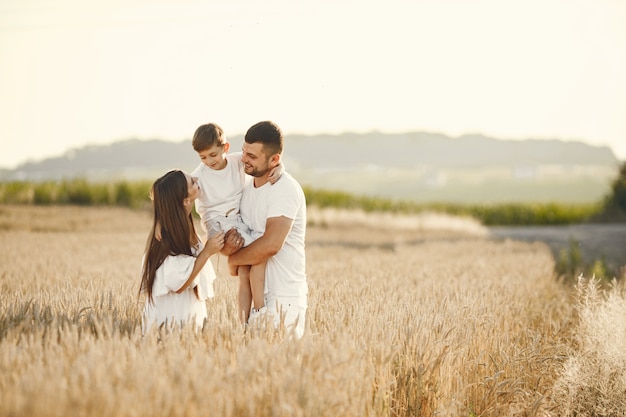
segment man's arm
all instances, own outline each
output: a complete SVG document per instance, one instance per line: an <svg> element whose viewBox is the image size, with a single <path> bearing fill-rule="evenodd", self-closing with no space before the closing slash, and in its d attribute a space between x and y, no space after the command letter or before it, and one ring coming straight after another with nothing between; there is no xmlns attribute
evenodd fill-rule
<svg viewBox="0 0 626 417"><path fill-rule="evenodd" d="M292 227L294 220L283 216L268 218L266 222L265 234L246 247L230 255L228 259L231 276L234 270L236 276L237 267L241 265L255 265L263 262L278 253L283 246L288 234Z"/></svg>

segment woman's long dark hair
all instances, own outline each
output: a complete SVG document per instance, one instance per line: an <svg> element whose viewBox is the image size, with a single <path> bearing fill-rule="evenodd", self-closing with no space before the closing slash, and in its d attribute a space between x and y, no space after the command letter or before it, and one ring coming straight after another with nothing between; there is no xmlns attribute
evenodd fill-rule
<svg viewBox="0 0 626 417"><path fill-rule="evenodd" d="M142 278L139 293L146 292L149 302L153 302L152 293L156 272L168 256L184 254L192 256L192 242L195 242L196 236L192 215L187 212L183 204L184 199L188 197L188 187L186 175L181 170L172 170L155 181L151 189L151 196L154 211L152 227L147 241L142 272ZM157 238L160 233L160 239Z"/></svg>

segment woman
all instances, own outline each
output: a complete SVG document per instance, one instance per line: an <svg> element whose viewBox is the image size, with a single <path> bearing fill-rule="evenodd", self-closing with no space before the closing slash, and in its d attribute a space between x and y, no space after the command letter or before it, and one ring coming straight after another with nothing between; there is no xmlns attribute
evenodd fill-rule
<svg viewBox="0 0 626 417"><path fill-rule="evenodd" d="M152 186L151 195L154 210L153 223L144 254L140 295L145 294L146 300L143 313L142 333L146 333L153 324L159 325L176 323L180 326L193 321L195 329L201 328L207 316L205 300L213 296L212 283L216 276L209 258L224 246L224 232L213 236L203 245L196 233L191 213L195 200L201 191L195 178L179 170L173 170L156 180Z"/></svg>

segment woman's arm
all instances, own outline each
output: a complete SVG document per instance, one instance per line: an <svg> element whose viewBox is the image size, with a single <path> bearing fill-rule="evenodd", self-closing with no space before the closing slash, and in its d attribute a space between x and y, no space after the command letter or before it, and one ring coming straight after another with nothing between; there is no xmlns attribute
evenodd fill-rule
<svg viewBox="0 0 626 417"><path fill-rule="evenodd" d="M204 247L197 257L194 263L194 266L187 281L175 292L179 294L186 290L190 286L211 256L219 251L224 245L224 233L222 232L208 239Z"/></svg>

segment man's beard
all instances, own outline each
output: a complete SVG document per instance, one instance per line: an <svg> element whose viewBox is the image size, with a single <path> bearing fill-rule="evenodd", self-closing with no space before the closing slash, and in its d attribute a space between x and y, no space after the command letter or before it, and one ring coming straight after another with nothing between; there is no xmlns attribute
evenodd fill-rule
<svg viewBox="0 0 626 417"><path fill-rule="evenodd" d="M265 175L269 170L269 168L267 168L263 170L259 170L258 168L252 167L252 169L250 172L246 169L244 169L244 171L245 173L254 177L261 177Z"/></svg>

